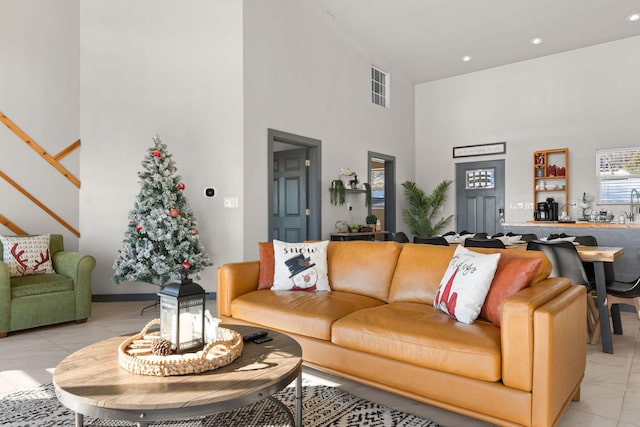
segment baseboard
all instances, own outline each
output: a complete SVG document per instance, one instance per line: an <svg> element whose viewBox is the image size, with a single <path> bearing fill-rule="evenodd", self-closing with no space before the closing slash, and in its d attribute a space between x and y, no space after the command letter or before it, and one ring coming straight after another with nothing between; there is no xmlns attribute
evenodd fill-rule
<svg viewBox="0 0 640 427"><path fill-rule="evenodd" d="M135 293L133 294L96 294L92 295L92 302L110 302L133 301L156 301L159 299L157 293ZM216 292L210 292L206 294L205 300L216 300Z"/></svg>

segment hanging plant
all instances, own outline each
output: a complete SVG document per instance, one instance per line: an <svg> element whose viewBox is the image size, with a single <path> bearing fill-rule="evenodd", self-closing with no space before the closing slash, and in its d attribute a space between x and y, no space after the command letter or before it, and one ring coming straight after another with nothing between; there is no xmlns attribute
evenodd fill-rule
<svg viewBox="0 0 640 427"><path fill-rule="evenodd" d="M369 183L363 183L363 185L365 188L365 206L367 207L371 207L372 205L372 194L371 187Z"/></svg>
<svg viewBox="0 0 640 427"><path fill-rule="evenodd" d="M346 191L343 180L338 179L332 181L329 189L330 193L330 200L331 204L336 205L343 206L346 200Z"/></svg>

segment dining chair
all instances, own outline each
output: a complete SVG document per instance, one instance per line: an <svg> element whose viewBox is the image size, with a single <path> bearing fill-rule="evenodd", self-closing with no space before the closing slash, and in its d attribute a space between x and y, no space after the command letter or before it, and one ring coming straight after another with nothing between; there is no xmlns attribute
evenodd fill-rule
<svg viewBox="0 0 640 427"><path fill-rule="evenodd" d="M520 236L520 240L526 242L528 242L534 240L538 240L538 236L534 233L516 234L518 233L509 232L505 234L501 233L497 233L492 236L492 238L500 237L502 236L511 237Z"/></svg>
<svg viewBox="0 0 640 427"><path fill-rule="evenodd" d="M597 240L595 236L587 235L582 236L575 236L574 242L586 246L598 246ZM587 276L591 283L595 283L595 274L594 270L593 263L587 261L583 263ZM613 280L613 276L610 276L612 269L612 265L606 265L605 268L605 276L609 280Z"/></svg>
<svg viewBox="0 0 640 427"><path fill-rule="evenodd" d="M640 276L636 280L629 282L617 281L607 282L607 292L609 304L612 305L621 303L624 304L630 304L634 305L638 313L640 319ZM630 302L629 299L633 299L633 302Z"/></svg>
<svg viewBox="0 0 640 427"><path fill-rule="evenodd" d="M425 237L418 236L414 236L413 243L422 244L429 244L434 245L449 246L449 244L447 240L443 237L439 236Z"/></svg>
<svg viewBox="0 0 640 427"><path fill-rule="evenodd" d="M465 247L473 247L494 248L498 248L505 249L505 245L502 241L498 239L478 238L469 238L465 239L464 244Z"/></svg>
<svg viewBox="0 0 640 427"><path fill-rule="evenodd" d="M573 236L575 237L574 242L587 246L598 246L598 244L597 240L595 236L589 235L585 235L581 236Z"/></svg>
<svg viewBox="0 0 640 427"><path fill-rule="evenodd" d="M487 233L475 233L467 230L463 230L457 233L462 239L463 237L468 235L474 237L478 236L482 238L486 238L487 237Z"/></svg>
<svg viewBox="0 0 640 427"><path fill-rule="evenodd" d="M410 241L406 234L403 232L390 232L392 240L397 242L400 243L409 243Z"/></svg>
<svg viewBox="0 0 640 427"><path fill-rule="evenodd" d="M574 284L586 286L587 294L587 325L589 336L589 341L593 341L594 336L599 335L599 320L598 311L595 303L594 296L595 288L588 278L581 260L575 246L572 242L560 240L554 241L546 241L534 240L527 243L527 250L534 250L543 252L551 262L552 266L552 270L548 277L563 277L567 278Z"/></svg>
<svg viewBox="0 0 640 427"><path fill-rule="evenodd" d="M640 276L634 280L629 282L612 280L606 280L607 298L607 303L612 322L613 330L614 334L623 335L622 324L620 314L620 304L627 304L635 307L637 314L640 320ZM598 340L600 329L598 324L596 328L596 333L592 338L591 343L596 344ZM605 271L605 279L606 277L606 269Z"/></svg>
<svg viewBox="0 0 640 427"><path fill-rule="evenodd" d="M611 317L611 322L613 325L613 333L617 335L622 335L622 320L620 317L620 304L626 304L634 306L640 320L640 276L634 280L627 282L620 280L611 280L607 276L607 271L605 268L605 277L607 284L607 303ZM591 344L595 344L598 339L598 335L591 340ZM600 332L598 327L596 332Z"/></svg>
<svg viewBox="0 0 640 427"><path fill-rule="evenodd" d="M521 235L521 240L524 241L528 242L534 240L538 240L538 236L534 233L526 233Z"/></svg>

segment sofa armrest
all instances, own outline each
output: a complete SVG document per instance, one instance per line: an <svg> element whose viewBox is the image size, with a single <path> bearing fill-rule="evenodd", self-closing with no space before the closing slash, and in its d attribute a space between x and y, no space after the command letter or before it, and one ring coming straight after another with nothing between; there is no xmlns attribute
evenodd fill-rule
<svg viewBox="0 0 640 427"><path fill-rule="evenodd" d="M502 370L502 380L505 385L525 391L531 391L533 386L534 340L534 314L538 308L555 298L559 298L563 293L572 286L567 278L548 278L522 290L506 300L503 305L501 324Z"/></svg>
<svg viewBox="0 0 640 427"><path fill-rule="evenodd" d="M581 285L573 285L559 297L551 300L537 310L534 315L534 343L532 418L532 426L549 426L557 424L559 415L574 396L579 395L580 385L586 369L587 315L586 288Z"/></svg>
<svg viewBox="0 0 640 427"><path fill-rule="evenodd" d="M10 325L11 290L9 270L7 265L0 260L0 333L8 332Z"/></svg>
<svg viewBox="0 0 640 427"><path fill-rule="evenodd" d="M217 273L216 312L216 316L231 316L231 301L241 295L258 289L259 265L259 261L248 261L242 262L225 264L218 268Z"/></svg>
<svg viewBox="0 0 640 427"><path fill-rule="evenodd" d="M91 300L92 294L91 283L92 279L91 274L96 265L96 261L93 256L84 254L77 252L68 252L63 251L53 254L53 266L56 273L69 277L73 280L76 299L76 319L87 319L91 314Z"/></svg>

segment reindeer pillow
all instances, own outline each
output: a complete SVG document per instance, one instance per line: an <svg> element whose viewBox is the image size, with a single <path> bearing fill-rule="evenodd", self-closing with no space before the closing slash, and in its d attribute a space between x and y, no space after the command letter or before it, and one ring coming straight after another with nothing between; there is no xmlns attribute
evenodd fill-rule
<svg viewBox="0 0 640 427"><path fill-rule="evenodd" d="M37 274L54 273L49 248L50 238L49 234L35 236L0 236L0 240L3 246L3 261L7 264L9 271L11 277L16 277Z"/></svg>

